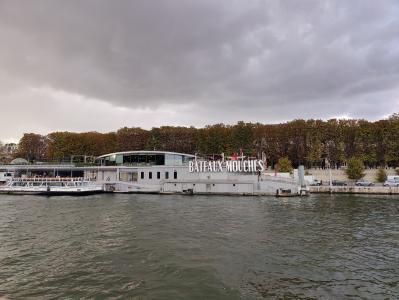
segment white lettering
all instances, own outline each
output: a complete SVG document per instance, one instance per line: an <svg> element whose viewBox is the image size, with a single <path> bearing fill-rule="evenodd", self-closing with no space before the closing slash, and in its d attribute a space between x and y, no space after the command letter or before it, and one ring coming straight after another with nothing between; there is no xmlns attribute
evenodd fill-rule
<svg viewBox="0 0 399 300"><path fill-rule="evenodd" d="M233 172L233 161L226 161L226 171L229 172Z"/></svg>
<svg viewBox="0 0 399 300"><path fill-rule="evenodd" d="M255 172L259 171L262 172L266 169L263 160L242 160L236 161L238 160L232 161L233 160L227 161L194 161L190 161L188 165L189 171L190 173L195 172L247 172L245 173Z"/></svg>
<svg viewBox="0 0 399 300"><path fill-rule="evenodd" d="M243 164L242 166L243 162L244 161L238 161L238 166L237 170L238 172L242 172L243 170Z"/></svg>
<svg viewBox="0 0 399 300"><path fill-rule="evenodd" d="M216 162L218 163L218 171L221 172L223 171L222 162L220 161Z"/></svg>
<svg viewBox="0 0 399 300"><path fill-rule="evenodd" d="M260 170L262 173L265 169L264 162L260 160L258 162L260 169Z"/></svg>
<svg viewBox="0 0 399 300"><path fill-rule="evenodd" d="M248 172L248 162L250 161L243 161L243 170L244 172Z"/></svg>
<svg viewBox="0 0 399 300"><path fill-rule="evenodd" d="M238 170L238 161L233 161L233 172L237 172Z"/></svg>

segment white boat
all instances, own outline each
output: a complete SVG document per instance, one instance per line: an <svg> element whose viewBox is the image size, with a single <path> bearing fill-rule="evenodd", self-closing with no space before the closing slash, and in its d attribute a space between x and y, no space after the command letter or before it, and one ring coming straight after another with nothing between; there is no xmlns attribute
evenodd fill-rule
<svg viewBox="0 0 399 300"><path fill-rule="evenodd" d="M49 195L83 195L103 192L103 188L102 185L84 178L62 178L58 177L54 178L40 178L34 177L32 178L14 178L5 185L0 187L0 193L11 194L26 194Z"/></svg>

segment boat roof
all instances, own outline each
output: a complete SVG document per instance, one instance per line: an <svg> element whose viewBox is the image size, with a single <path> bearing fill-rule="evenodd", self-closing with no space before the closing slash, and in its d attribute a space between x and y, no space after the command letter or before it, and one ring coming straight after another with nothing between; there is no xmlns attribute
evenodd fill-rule
<svg viewBox="0 0 399 300"><path fill-rule="evenodd" d="M177 152L161 151L150 151L142 150L139 150L135 151L130 151L116 152L103 155L100 156L96 159L103 158L114 155L135 154L163 154L180 155L190 157L195 157L195 155L182 153Z"/></svg>

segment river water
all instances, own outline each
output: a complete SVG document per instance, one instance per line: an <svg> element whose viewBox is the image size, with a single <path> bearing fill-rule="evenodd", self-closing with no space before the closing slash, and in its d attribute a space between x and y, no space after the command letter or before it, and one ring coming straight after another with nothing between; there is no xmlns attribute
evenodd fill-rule
<svg viewBox="0 0 399 300"><path fill-rule="evenodd" d="M313 195L305 198L187 196L102 194L85 197L0 196L0 296L12 299L240 299L399 299L399 197Z"/></svg>

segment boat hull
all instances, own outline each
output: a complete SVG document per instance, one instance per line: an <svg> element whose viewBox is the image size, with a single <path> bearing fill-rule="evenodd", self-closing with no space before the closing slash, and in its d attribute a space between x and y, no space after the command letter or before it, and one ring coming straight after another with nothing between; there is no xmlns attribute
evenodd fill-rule
<svg viewBox="0 0 399 300"><path fill-rule="evenodd" d="M88 195L100 193L104 193L102 187L96 187L72 188L48 188L44 187L34 188L26 188L4 187L0 188L0 194L6 194L13 195L11 194L20 195L44 195L48 196L63 195L77 195L75 196L84 195Z"/></svg>
<svg viewBox="0 0 399 300"><path fill-rule="evenodd" d="M64 191L0 191L0 194L17 195L34 195L55 196L57 195L62 196L67 196L67 195L71 196L75 195L76 196L91 195L96 194L103 193L103 191L82 191L78 192Z"/></svg>

